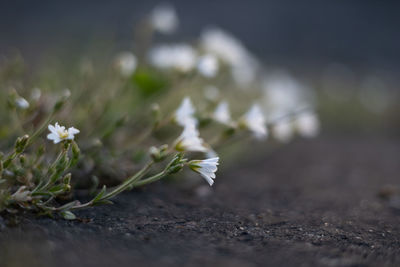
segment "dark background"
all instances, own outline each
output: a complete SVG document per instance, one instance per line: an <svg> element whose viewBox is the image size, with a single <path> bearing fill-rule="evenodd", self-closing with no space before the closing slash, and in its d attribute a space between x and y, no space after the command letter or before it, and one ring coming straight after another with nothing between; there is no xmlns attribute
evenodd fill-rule
<svg viewBox="0 0 400 267"><path fill-rule="evenodd" d="M204 1L175 0L170 2L175 5L181 22L178 36L184 40L197 36L201 29L208 25L217 25L231 32L243 41L247 47L267 63L287 66L318 67L333 62L340 62L356 68L395 70L400 68L400 37L399 33L400 19L400 1L339 0L311 1L254 0L250 1L234 0ZM113 40L121 48L129 47L133 25L161 1L150 0L146 1L131 1L127 0L109 1L0 1L0 54L17 49L28 59L35 59L47 54L56 47L65 46L63 53L81 53L89 43L94 43L100 40Z"/></svg>

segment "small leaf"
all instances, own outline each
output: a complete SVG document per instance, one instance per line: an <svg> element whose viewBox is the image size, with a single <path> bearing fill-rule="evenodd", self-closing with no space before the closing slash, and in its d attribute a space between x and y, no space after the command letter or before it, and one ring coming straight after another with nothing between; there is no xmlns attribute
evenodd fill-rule
<svg viewBox="0 0 400 267"><path fill-rule="evenodd" d="M64 219L69 220L75 220L76 218L76 217L72 212L68 211L62 211L61 214L62 215Z"/></svg>
<svg viewBox="0 0 400 267"><path fill-rule="evenodd" d="M99 201L105 193L106 191L106 187L104 184L102 189L93 200L93 203L95 203Z"/></svg>

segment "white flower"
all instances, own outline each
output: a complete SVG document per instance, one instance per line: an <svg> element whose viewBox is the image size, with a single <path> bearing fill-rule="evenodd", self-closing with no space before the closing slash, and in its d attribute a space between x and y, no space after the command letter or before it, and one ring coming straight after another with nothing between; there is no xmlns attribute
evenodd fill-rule
<svg viewBox="0 0 400 267"><path fill-rule="evenodd" d="M255 137L259 139L265 138L268 134L266 126L266 121L262 112L260 108L257 104L254 104L244 116L242 119L242 123L251 131L252 131Z"/></svg>
<svg viewBox="0 0 400 267"><path fill-rule="evenodd" d="M229 105L226 101L222 101L216 108L214 112L213 117L216 121L220 122L220 123L229 125L231 122L231 117L229 109Z"/></svg>
<svg viewBox="0 0 400 267"><path fill-rule="evenodd" d="M212 186L216 177L215 172L217 171L217 167L219 164L219 157L213 157L215 158L211 158L204 160L193 160L189 162L189 167L194 171L198 173L203 177L204 177L209 184L211 186Z"/></svg>
<svg viewBox="0 0 400 267"><path fill-rule="evenodd" d="M26 109L29 108L30 104L29 103L25 98L21 97L17 97L15 100L15 102L18 107L18 108L22 109Z"/></svg>
<svg viewBox="0 0 400 267"><path fill-rule="evenodd" d="M210 78L215 77L219 69L219 66L217 58L210 54L208 54L201 57L200 58L198 63L197 68L200 74L208 78Z"/></svg>
<svg viewBox="0 0 400 267"><path fill-rule="evenodd" d="M297 131L301 136L309 138L314 137L319 134L320 127L320 123L317 116L314 112L308 111L310 112L305 112L301 113L295 118L294 123L295 127Z"/></svg>
<svg viewBox="0 0 400 267"><path fill-rule="evenodd" d="M175 10L173 6L169 4L161 4L163 5L156 6L153 10L151 14L150 19L152 25L154 29L162 33L167 34L173 33L177 28L179 23L179 21Z"/></svg>
<svg viewBox="0 0 400 267"><path fill-rule="evenodd" d="M11 196L12 199L18 202L23 202L30 201L32 199L31 194L32 193L28 190L27 190L26 186L22 186L12 195Z"/></svg>
<svg viewBox="0 0 400 267"><path fill-rule="evenodd" d="M269 114L277 116L281 116L288 113L310 106L313 106L315 98L314 93L307 87L303 84L287 73L283 71L274 71L268 78L264 80L263 85L263 93L264 103L267 108Z"/></svg>
<svg viewBox="0 0 400 267"><path fill-rule="evenodd" d="M73 127L68 128L68 130L63 126L61 126L56 122L54 126L53 125L49 125L48 128L50 132L47 136L48 139L51 140L56 144L62 141L67 140L72 140L74 139L74 135L78 134L80 131L77 129Z"/></svg>
<svg viewBox="0 0 400 267"><path fill-rule="evenodd" d="M175 142L175 149L179 151L185 151L202 152L206 152L209 150L206 146L203 141L204 140L199 137L199 132L194 124L190 123L186 124L184 129L182 133L177 139Z"/></svg>
<svg viewBox="0 0 400 267"><path fill-rule="evenodd" d="M209 28L204 31L201 36L201 47L208 53L215 55L231 67L231 73L235 81L239 86L243 86L247 85L253 81L256 75L257 70L259 67L258 61L248 51L241 42L230 34L218 28Z"/></svg>
<svg viewBox="0 0 400 267"><path fill-rule="evenodd" d="M242 59L248 55L247 51L244 47L241 42L228 33L220 29L216 28L208 28L202 33L201 38L201 45L203 49L209 53L217 55L220 58L227 63L233 65L239 64Z"/></svg>
<svg viewBox="0 0 400 267"><path fill-rule="evenodd" d="M39 100L42 94L41 90L38 88L34 88L32 89L31 98L32 100L37 101Z"/></svg>
<svg viewBox="0 0 400 267"><path fill-rule="evenodd" d="M197 125L197 120L194 116L196 110L195 109L189 97L185 97L182 102L178 109L175 112L175 118L174 118L177 124L183 127L184 127L188 124L192 124Z"/></svg>
<svg viewBox="0 0 400 267"><path fill-rule="evenodd" d="M175 44L173 45L159 45L151 49L149 56L150 63L156 67L163 69L174 69L181 72L186 72L190 71L195 67L197 58L197 54L195 50L189 45L185 44Z"/></svg>
<svg viewBox="0 0 400 267"><path fill-rule="evenodd" d="M293 125L291 121L288 119L281 119L274 123L273 123L271 131L273 136L279 141L285 143L289 142L292 138L294 133Z"/></svg>
<svg viewBox="0 0 400 267"><path fill-rule="evenodd" d="M135 55L133 53L129 52L121 52L116 58L116 64L121 74L122 75L126 77L127 77L133 74L137 66L137 59Z"/></svg>

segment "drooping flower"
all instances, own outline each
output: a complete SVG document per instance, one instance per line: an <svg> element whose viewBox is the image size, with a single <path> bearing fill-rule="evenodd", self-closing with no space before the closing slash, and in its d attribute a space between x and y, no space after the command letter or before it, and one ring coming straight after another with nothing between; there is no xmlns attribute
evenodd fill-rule
<svg viewBox="0 0 400 267"><path fill-rule="evenodd" d="M15 100L15 102L18 108L23 109L25 109L29 108L30 104L29 103L25 98L21 97L17 97Z"/></svg>
<svg viewBox="0 0 400 267"><path fill-rule="evenodd" d="M194 116L196 110L195 109L189 97L185 97L182 102L178 109L175 112L175 116L174 118L176 123L181 126L184 127L188 124L194 124L195 127L197 124L197 120Z"/></svg>
<svg viewBox="0 0 400 267"><path fill-rule="evenodd" d="M56 144L62 141L67 140L73 140L75 135L79 133L80 132L77 128L71 127L67 129L63 126L60 126L57 121L54 126L49 124L48 128L50 132L47 136L48 139L53 141L55 145Z"/></svg>
<svg viewBox="0 0 400 267"><path fill-rule="evenodd" d="M267 131L265 118L262 112L260 107L256 104L255 103L243 117L240 122L253 133L256 138L261 139L267 137L268 132Z"/></svg>
<svg viewBox="0 0 400 267"><path fill-rule="evenodd" d="M216 177L215 172L216 172L218 168L217 167L219 164L219 157L213 157L215 158L211 158L203 160L193 160L189 162L189 167L194 171L198 173L208 182L210 186L212 186Z"/></svg>
<svg viewBox="0 0 400 267"><path fill-rule="evenodd" d="M179 21L175 10L173 6L169 4L161 4L163 5L159 5L154 8L151 14L150 19L151 24L155 30L165 34L170 34L174 32L177 28L179 24Z"/></svg>
<svg viewBox="0 0 400 267"><path fill-rule="evenodd" d="M171 45L159 45L155 47L150 50L149 59L151 64L156 67L162 69L173 69L182 72L186 72L190 71L195 67L197 59L197 54L195 50L191 46L187 44L175 44Z"/></svg>
<svg viewBox="0 0 400 267"><path fill-rule="evenodd" d="M204 76L205 77L210 78L215 77L219 69L219 66L218 61L216 57L210 54L208 54L199 58L197 68L200 74Z"/></svg>
<svg viewBox="0 0 400 267"><path fill-rule="evenodd" d="M203 139L199 137L199 132L196 127L194 123L190 123L186 124L182 133L177 139L175 142L175 149L178 151L183 151L202 152L206 152L209 150L205 144L204 143Z"/></svg>
<svg viewBox="0 0 400 267"><path fill-rule="evenodd" d="M137 65L137 59L135 55L133 53L129 52L121 52L116 58L116 64L122 76L128 77L133 74L136 69Z"/></svg>
<svg viewBox="0 0 400 267"><path fill-rule="evenodd" d="M295 127L297 131L301 136L309 138L314 137L319 134L320 127L320 123L317 116L314 112L309 111L301 113L295 118L294 123Z"/></svg>
<svg viewBox="0 0 400 267"><path fill-rule="evenodd" d="M226 101L222 101L216 108L214 112L213 117L216 121L220 122L220 123L229 125L231 122L231 117L229 109L229 105Z"/></svg>

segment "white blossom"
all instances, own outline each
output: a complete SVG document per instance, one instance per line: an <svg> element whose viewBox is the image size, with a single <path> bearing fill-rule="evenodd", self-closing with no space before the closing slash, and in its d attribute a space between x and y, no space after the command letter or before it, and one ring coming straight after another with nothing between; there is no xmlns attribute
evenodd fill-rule
<svg viewBox="0 0 400 267"><path fill-rule="evenodd" d="M175 111L175 115L174 119L177 124L183 127L184 127L188 124L192 124L197 125L197 120L194 116L194 115L196 111L189 97L185 97L182 102L178 109Z"/></svg>
<svg viewBox="0 0 400 267"><path fill-rule="evenodd" d="M186 124L184 129L182 133L177 139L175 142L175 149L179 151L205 152L209 150L205 144L204 143L203 139L199 137L199 132L196 127L195 124L189 123L187 124Z"/></svg>
<svg viewBox="0 0 400 267"><path fill-rule="evenodd" d="M151 24L155 30L165 34L170 34L174 32L177 28L179 24L179 21L175 10L173 6L169 4L161 4L163 5L156 6L151 13L150 20Z"/></svg>
<svg viewBox="0 0 400 267"><path fill-rule="evenodd" d="M215 158L211 158L203 160L193 160L189 162L189 167L194 171L198 173L208 182L210 186L212 186L216 177L215 172L216 172L218 168L217 167L219 164L219 157L213 157Z"/></svg>
<svg viewBox="0 0 400 267"><path fill-rule="evenodd" d="M288 119L282 119L272 124L271 131L272 136L279 141L285 143L289 142L292 138L294 133L293 123Z"/></svg>
<svg viewBox="0 0 400 267"><path fill-rule="evenodd" d="M229 125L231 122L231 117L229 109L229 105L226 101L222 101L216 108L214 112L213 117L216 121L220 122L220 123Z"/></svg>
<svg viewBox="0 0 400 267"><path fill-rule="evenodd" d="M35 101L38 101L40 98L42 94L41 90L38 88L33 88L31 94L31 99Z"/></svg>
<svg viewBox="0 0 400 267"><path fill-rule="evenodd" d="M241 42L230 34L218 28L209 28L204 31L201 36L201 46L207 53L215 55L230 66L232 76L237 84L241 86L247 85L254 80L259 65L257 61L248 51Z"/></svg>
<svg viewBox="0 0 400 267"><path fill-rule="evenodd" d="M249 130L253 132L254 136L259 139L265 138L268 134L266 126L266 121L264 116L260 108L257 104L254 104L249 110L243 117L241 121L243 125L249 129Z"/></svg>
<svg viewBox="0 0 400 267"><path fill-rule="evenodd" d="M209 53L217 55L221 59L227 63L231 65L235 65L240 64L240 61L244 58L248 56L248 52L241 42L228 33L220 29L216 28L208 28L202 33L200 42L203 49Z"/></svg>
<svg viewBox="0 0 400 267"><path fill-rule="evenodd" d="M21 186L12 196L11 194L11 199L18 202L24 202L32 200L31 193L27 188L26 186Z"/></svg>
<svg viewBox="0 0 400 267"><path fill-rule="evenodd" d="M191 46L187 44L175 44L171 45L159 45L155 47L150 50L149 59L151 64L156 67L162 69L173 69L182 72L186 72L190 71L195 67L197 59L197 54L195 50Z"/></svg>
<svg viewBox="0 0 400 267"><path fill-rule="evenodd" d="M63 126L61 126L56 122L54 126L53 125L49 125L48 128L50 132L47 136L48 139L51 140L56 144L62 141L67 140L72 140L74 139L74 135L78 134L80 131L77 129L73 127L71 127L67 129Z"/></svg>
<svg viewBox="0 0 400 267"><path fill-rule="evenodd" d="M137 65L137 59L135 55L133 53L129 52L121 52L116 58L116 64L122 76L128 77L132 75L136 69Z"/></svg>
<svg viewBox="0 0 400 267"><path fill-rule="evenodd" d="M320 123L317 116L314 112L308 111L310 112L305 112L301 113L295 118L294 123L295 127L297 131L301 136L310 138L315 136L318 135L320 128Z"/></svg>
<svg viewBox="0 0 400 267"><path fill-rule="evenodd" d="M15 100L15 102L18 108L23 109L25 109L29 108L30 104L29 103L25 98L21 97L17 97Z"/></svg>
<svg viewBox="0 0 400 267"><path fill-rule="evenodd" d="M210 54L203 55L205 56L200 57L198 63L197 68L200 74L204 76L204 77L211 78L216 76L218 72L219 68L219 64L217 58L214 56Z"/></svg>

